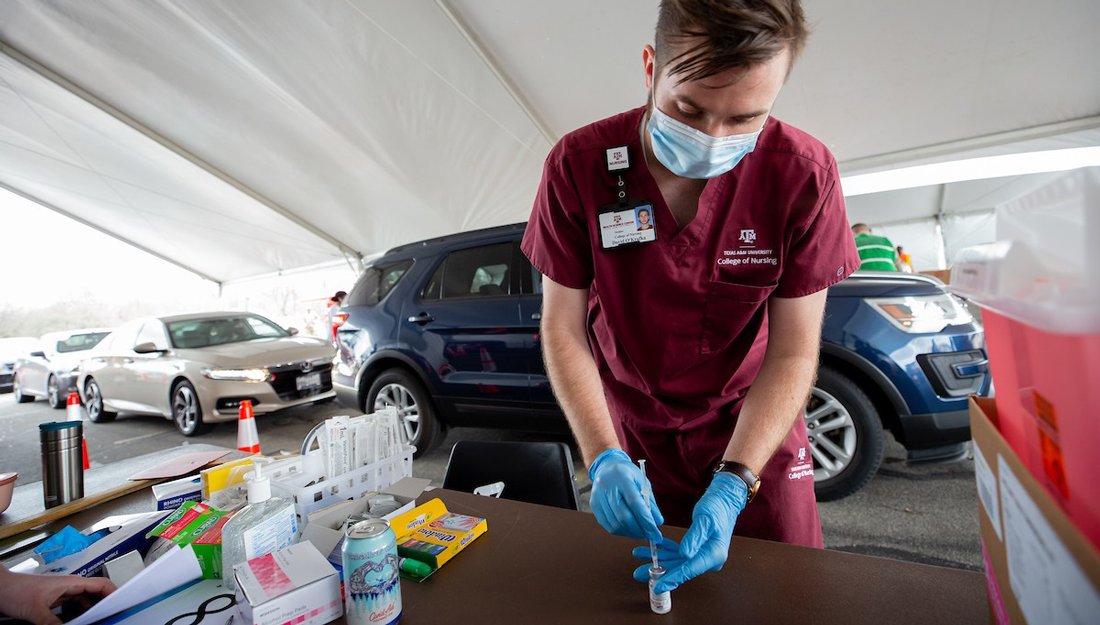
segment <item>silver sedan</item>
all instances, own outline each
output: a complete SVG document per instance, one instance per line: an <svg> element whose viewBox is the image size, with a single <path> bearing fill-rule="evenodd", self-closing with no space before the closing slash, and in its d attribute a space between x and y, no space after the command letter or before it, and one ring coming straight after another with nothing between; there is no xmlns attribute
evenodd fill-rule
<svg viewBox="0 0 1100 625"><path fill-rule="evenodd" d="M111 329L86 329L46 334L39 340L37 348L15 361L13 369L14 377L13 391L17 402L30 402L40 397L45 398L51 407L57 409L65 407L70 392L76 391L76 378L80 361L110 333Z"/></svg>
<svg viewBox="0 0 1100 625"><path fill-rule="evenodd" d="M321 339L297 336L295 328L286 329L265 318L251 313L223 312L148 318L130 322L112 333L81 363L77 384L91 421L98 423L112 421L118 412L161 415L172 420L181 433L188 437L207 432L215 422L237 419L241 401L250 400L256 415L303 404L334 399L330 372L335 352L331 344Z"/></svg>

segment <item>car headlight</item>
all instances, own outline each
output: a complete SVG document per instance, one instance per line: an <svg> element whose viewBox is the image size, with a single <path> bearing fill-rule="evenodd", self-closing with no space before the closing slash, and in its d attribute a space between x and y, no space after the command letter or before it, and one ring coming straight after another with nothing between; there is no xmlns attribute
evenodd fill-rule
<svg viewBox="0 0 1100 625"><path fill-rule="evenodd" d="M913 296L890 298L876 298L867 300L871 307L892 323L896 327L907 333L936 333L951 325L961 325L971 323L975 320L964 304L955 296L945 293L931 296Z"/></svg>
<svg viewBox="0 0 1100 625"><path fill-rule="evenodd" d="M213 368L203 370L203 374L209 379L218 380L235 381L254 382L258 383L270 380L270 373L267 369L261 368L237 369L229 369Z"/></svg>

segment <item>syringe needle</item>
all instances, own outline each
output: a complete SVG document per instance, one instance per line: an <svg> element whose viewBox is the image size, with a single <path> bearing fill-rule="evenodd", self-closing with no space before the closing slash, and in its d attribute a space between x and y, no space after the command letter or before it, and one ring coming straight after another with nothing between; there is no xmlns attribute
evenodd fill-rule
<svg viewBox="0 0 1100 625"><path fill-rule="evenodd" d="M653 569L659 567L656 545L653 540L649 540L648 543L651 550L652 565ZM648 482L642 495L645 497L646 503L652 515L651 491ZM641 458L638 462L643 478L647 477L646 476L645 466L646 460Z"/></svg>

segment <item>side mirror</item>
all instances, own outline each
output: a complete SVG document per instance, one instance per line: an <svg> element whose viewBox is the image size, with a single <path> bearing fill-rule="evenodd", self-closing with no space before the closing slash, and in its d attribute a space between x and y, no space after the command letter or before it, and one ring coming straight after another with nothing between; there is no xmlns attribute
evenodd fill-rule
<svg viewBox="0 0 1100 625"><path fill-rule="evenodd" d="M293 327L288 327L287 330L290 336L295 336L299 334L299 330L298 329Z"/></svg>
<svg viewBox="0 0 1100 625"><path fill-rule="evenodd" d="M136 345L133 349L134 352L139 354L160 353L166 351L158 348L153 342L147 342Z"/></svg>
<svg viewBox="0 0 1100 625"><path fill-rule="evenodd" d="M35 358L41 358L45 359L46 357L45 353L42 351L34 351L29 353L29 356Z"/></svg>

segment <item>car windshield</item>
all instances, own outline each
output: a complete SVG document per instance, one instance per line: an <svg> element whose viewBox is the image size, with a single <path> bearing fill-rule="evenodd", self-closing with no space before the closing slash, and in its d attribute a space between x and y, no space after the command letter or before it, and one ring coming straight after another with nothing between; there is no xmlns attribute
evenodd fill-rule
<svg viewBox="0 0 1100 625"><path fill-rule="evenodd" d="M241 315L241 316L210 318L172 322L167 325L173 346L180 349L199 348L258 339L290 336L288 332L274 323L260 317L251 315Z"/></svg>
<svg viewBox="0 0 1100 625"><path fill-rule="evenodd" d="M110 332L93 332L95 333L76 334L56 342L56 353L66 353L89 350L99 344Z"/></svg>

